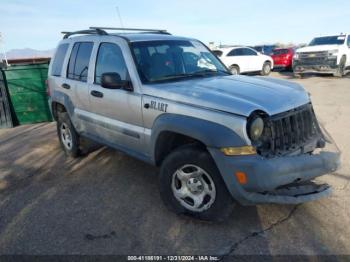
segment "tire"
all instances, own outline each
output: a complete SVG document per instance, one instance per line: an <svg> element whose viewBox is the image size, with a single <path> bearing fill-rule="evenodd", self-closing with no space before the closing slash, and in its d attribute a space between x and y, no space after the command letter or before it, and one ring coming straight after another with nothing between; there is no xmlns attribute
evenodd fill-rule
<svg viewBox="0 0 350 262"><path fill-rule="evenodd" d="M266 76L270 74L272 69L271 68L271 62L265 61L267 62L264 62L262 69L260 73L262 76Z"/></svg>
<svg viewBox="0 0 350 262"><path fill-rule="evenodd" d="M293 76L294 74L294 78L296 78L300 79L304 76L303 75L302 73L294 73Z"/></svg>
<svg viewBox="0 0 350 262"><path fill-rule="evenodd" d="M77 133L70 120L68 113L64 112L60 112L62 113L58 113L57 128L57 132L60 143L61 146L67 156L75 158L78 157L80 152L79 147L79 136Z"/></svg>
<svg viewBox="0 0 350 262"><path fill-rule="evenodd" d="M178 214L185 214L202 220L215 221L224 221L232 212L236 204L232 197L228 191L219 171L214 161L207 151L194 146L184 146L171 153L162 163L159 176L159 185L161 197L167 208ZM196 202L202 204L195 206L195 198L197 198ZM192 176L197 171L198 176ZM183 177L179 176L183 170Z"/></svg>
<svg viewBox="0 0 350 262"><path fill-rule="evenodd" d="M232 75L239 75L240 74L240 70L239 66L235 65L231 65L230 68L229 68Z"/></svg>
<svg viewBox="0 0 350 262"><path fill-rule="evenodd" d="M341 61L340 59L339 67L338 67L336 72L334 74L335 78L336 77L342 78L345 74L345 68L346 60L346 56L342 56Z"/></svg>

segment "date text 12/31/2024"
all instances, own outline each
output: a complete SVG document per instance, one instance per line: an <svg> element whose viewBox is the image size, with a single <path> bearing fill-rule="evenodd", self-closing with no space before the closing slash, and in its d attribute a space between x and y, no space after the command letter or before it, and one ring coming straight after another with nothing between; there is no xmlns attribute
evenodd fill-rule
<svg viewBox="0 0 350 262"><path fill-rule="evenodd" d="M129 261L219 261L219 257L215 256L200 255L196 256L170 256L172 255L166 256L162 256L158 255L160 256L128 256L127 259Z"/></svg>

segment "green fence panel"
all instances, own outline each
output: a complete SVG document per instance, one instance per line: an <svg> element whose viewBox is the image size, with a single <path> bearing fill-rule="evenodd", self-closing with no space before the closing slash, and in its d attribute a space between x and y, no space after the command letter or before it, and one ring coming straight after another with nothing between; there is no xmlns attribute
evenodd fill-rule
<svg viewBox="0 0 350 262"><path fill-rule="evenodd" d="M11 106L9 102L9 100L6 83L4 74L1 68L0 69L0 128L6 128L13 127L13 124L11 110Z"/></svg>
<svg viewBox="0 0 350 262"><path fill-rule="evenodd" d="M15 65L8 67L4 71L6 77L7 85L11 102L14 109L16 121L20 124L25 124L52 121L52 119L48 104L48 100L46 92L45 81L47 79L48 65L47 63L43 64Z"/></svg>

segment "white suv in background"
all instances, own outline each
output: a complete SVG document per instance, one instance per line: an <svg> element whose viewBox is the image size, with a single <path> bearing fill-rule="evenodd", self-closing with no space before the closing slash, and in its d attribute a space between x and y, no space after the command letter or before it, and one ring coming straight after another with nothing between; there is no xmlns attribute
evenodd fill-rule
<svg viewBox="0 0 350 262"><path fill-rule="evenodd" d="M350 71L350 34L342 34L338 35L317 37L312 40L308 46L297 49L293 59L293 69L295 76L302 76L303 73L319 73L332 74L337 77L342 77Z"/></svg>
<svg viewBox="0 0 350 262"><path fill-rule="evenodd" d="M273 67L273 61L270 56L264 55L251 48L242 46L234 46L236 47L221 48L213 51L230 70L232 74L236 74L252 72L260 72L261 75L269 75Z"/></svg>

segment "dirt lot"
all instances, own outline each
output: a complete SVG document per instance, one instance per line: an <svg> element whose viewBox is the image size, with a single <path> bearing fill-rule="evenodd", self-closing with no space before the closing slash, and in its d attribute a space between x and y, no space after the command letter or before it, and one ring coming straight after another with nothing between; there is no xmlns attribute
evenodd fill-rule
<svg viewBox="0 0 350 262"><path fill-rule="evenodd" d="M295 80L288 74L273 73L273 77L281 77L302 83L311 94L316 112L320 120L332 135L342 151L343 167L335 174L321 177L335 187L332 196L321 200L296 206L278 205L263 205L255 207L239 207L228 222L221 224L201 222L184 217L179 217L166 210L160 199L157 184L157 169L116 151L106 148L101 148L82 158L74 160L66 158L59 146L54 123L18 127L14 129L0 130L0 254L214 254L218 255L231 254L301 254L309 255L321 254L350 254L350 195L348 190L350 169L350 77L339 79L331 77L313 77Z"/></svg>

